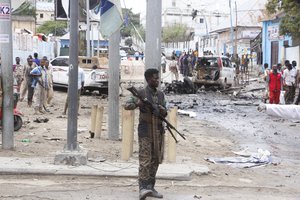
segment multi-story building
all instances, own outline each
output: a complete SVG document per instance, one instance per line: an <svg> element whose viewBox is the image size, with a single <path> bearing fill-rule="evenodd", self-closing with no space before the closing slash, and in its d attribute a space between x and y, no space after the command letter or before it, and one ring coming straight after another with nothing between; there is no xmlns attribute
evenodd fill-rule
<svg viewBox="0 0 300 200"><path fill-rule="evenodd" d="M41 25L47 21L53 21L54 19L54 12L55 14L54 6L54 2L50 0L38 0L36 3L36 23L37 27Z"/></svg>

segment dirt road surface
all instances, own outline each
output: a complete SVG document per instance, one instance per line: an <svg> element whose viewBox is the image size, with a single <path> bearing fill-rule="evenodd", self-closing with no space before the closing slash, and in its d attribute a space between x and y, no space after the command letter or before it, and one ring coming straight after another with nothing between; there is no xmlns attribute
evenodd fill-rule
<svg viewBox="0 0 300 200"><path fill-rule="evenodd" d="M232 199L287 200L293 200L300 199L300 184L299 123L291 120L272 117L257 111L257 106L261 101L261 91L251 92L251 89L264 86L258 79L239 91L239 95L229 94L213 91L200 90L197 94L185 95L166 95L170 106L175 105L182 109L196 112L197 116L193 118L183 115L178 115L178 130L186 135L187 141L181 140L177 146L177 162L190 162L202 164L208 166L210 170L210 174L199 176L193 173L191 181L157 180L157 189L164 194L164 199L175 200L206 199L210 200L223 199ZM135 179L123 178L55 176L24 176L14 175L6 176L2 175L0 179L0 199L86 199L138 199L137 181ZM50 112L42 115L34 115L34 109L27 107L27 102L19 102L18 106L24 114L23 120L24 124L20 131L15 133L15 151L0 150L0 156L29 157L53 157L59 151L63 150L66 143L67 125L67 117L61 115L66 97L66 90L56 90L52 104L49 108ZM81 106L78 118L78 141L81 147L88 150L90 159L100 157L110 161L120 160L121 150L121 141L111 141L107 139L107 98L97 95L83 95L81 99ZM267 150L271 153L272 163L256 168L237 168L226 165L207 162L204 158L217 157L237 156L232 152L246 149L250 152L256 152L258 148ZM105 107L101 139L93 139L89 137L91 106L98 103ZM137 133L135 133L133 157L127 162L136 162L138 158L137 139ZM48 118L49 122L43 123L33 122L39 117ZM129 92L124 92L125 97L120 97L121 103L125 101ZM29 139L29 142L22 142L23 139Z"/></svg>

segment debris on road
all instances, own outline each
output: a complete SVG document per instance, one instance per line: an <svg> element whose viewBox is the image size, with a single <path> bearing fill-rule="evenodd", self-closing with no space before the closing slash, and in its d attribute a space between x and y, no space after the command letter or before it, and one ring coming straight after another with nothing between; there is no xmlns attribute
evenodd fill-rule
<svg viewBox="0 0 300 200"><path fill-rule="evenodd" d="M236 157L230 157L216 158L212 157L208 158L205 158L205 160L211 162L215 164L225 164L229 165L233 167L240 168L250 168L264 165L272 163L271 162L271 153L267 150L257 149L259 150L255 153L251 153L251 155L246 157L242 156Z"/></svg>
<svg viewBox="0 0 300 200"><path fill-rule="evenodd" d="M190 116L188 117L195 118L197 116L196 112L191 111L179 110L178 109L178 114L185 115Z"/></svg>
<svg viewBox="0 0 300 200"><path fill-rule="evenodd" d="M40 123L46 123L50 120L47 118L43 117L39 117L35 119L34 118L33 122Z"/></svg>
<svg viewBox="0 0 300 200"><path fill-rule="evenodd" d="M261 112L266 112L268 115L280 117L287 119L300 120L300 106L296 105L287 105L269 104L262 104L256 109Z"/></svg>

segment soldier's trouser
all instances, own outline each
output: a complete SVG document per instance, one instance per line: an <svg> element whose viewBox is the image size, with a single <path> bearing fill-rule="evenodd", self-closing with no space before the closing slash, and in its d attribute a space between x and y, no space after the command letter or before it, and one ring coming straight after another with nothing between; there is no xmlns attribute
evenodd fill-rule
<svg viewBox="0 0 300 200"><path fill-rule="evenodd" d="M27 96L28 104L31 105L32 103L34 93L34 89L35 88L31 87L31 83L29 86L27 83Z"/></svg>
<svg viewBox="0 0 300 200"><path fill-rule="evenodd" d="M44 102L45 105L50 104L50 103L53 98L53 93L54 95L53 88L54 87L51 87L45 90L45 104Z"/></svg>
<svg viewBox="0 0 300 200"><path fill-rule="evenodd" d="M150 138L146 137L139 137L139 189L147 188L150 189L154 187L155 183L155 178L158 168L159 164L158 159L154 157L153 152L153 143Z"/></svg>

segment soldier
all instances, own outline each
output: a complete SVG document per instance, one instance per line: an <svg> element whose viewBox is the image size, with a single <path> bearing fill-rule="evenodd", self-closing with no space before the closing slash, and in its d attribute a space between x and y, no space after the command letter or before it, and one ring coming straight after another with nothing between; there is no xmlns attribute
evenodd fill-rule
<svg viewBox="0 0 300 200"><path fill-rule="evenodd" d="M30 72L37 66L35 65L37 64L33 63L32 58L28 57L27 59L27 63L24 67L24 71L23 74L24 80L22 82L21 91L20 100L21 102L24 98L27 91L28 92L27 95L28 106L31 107L32 103L33 96L34 92L34 88L31 87L32 81L32 75L31 77Z"/></svg>
<svg viewBox="0 0 300 200"><path fill-rule="evenodd" d="M21 58L17 57L15 59L16 62L16 66L15 64L13 74L17 84L17 92L21 92L20 91L21 84L24 79L24 73L23 75L24 67L24 66L20 64L20 59Z"/></svg>
<svg viewBox="0 0 300 200"><path fill-rule="evenodd" d="M157 89L159 85L159 71L156 69L147 69L144 75L148 85L145 89L139 90L139 94L144 98L145 98L154 105L156 106L156 110L151 109L140 100L132 96L125 104L125 109L132 110L138 107L140 111L138 130L139 154L139 196L140 200L142 200L149 196L157 198L163 198L163 195L157 192L154 188L156 179L156 175L159 165L162 161L163 157L164 141L163 143L164 135L164 128L161 120L159 120L158 115L165 117L167 114L165 98L163 92Z"/></svg>

